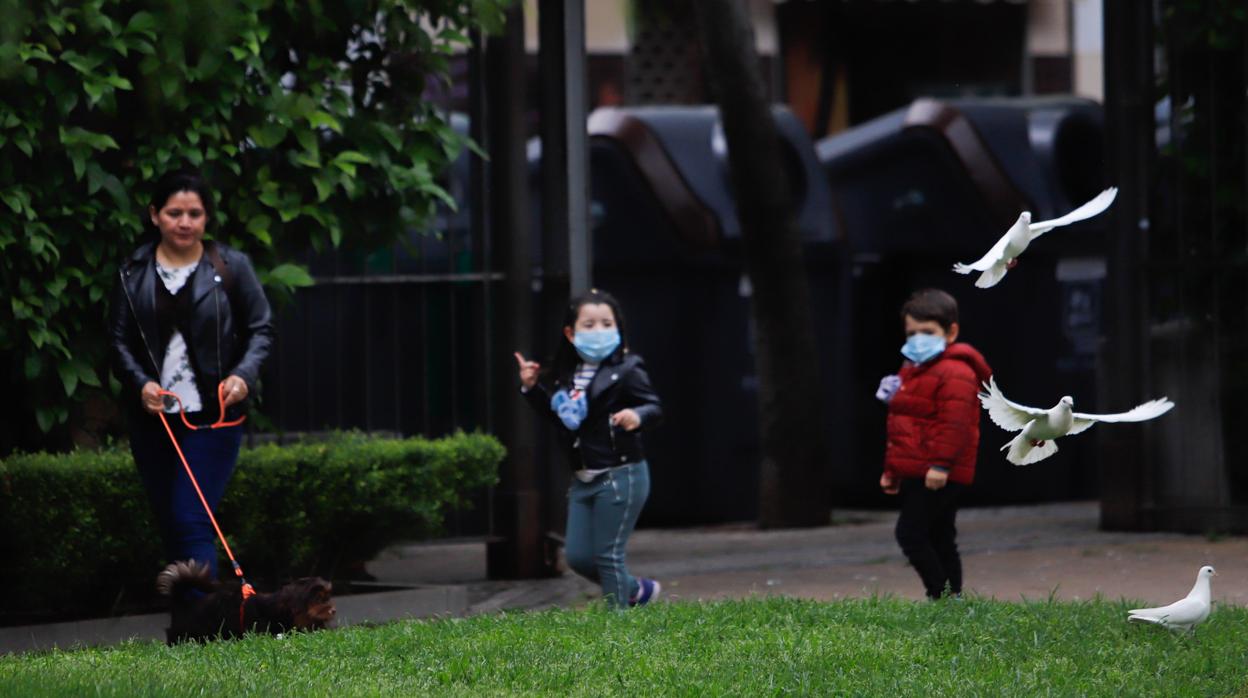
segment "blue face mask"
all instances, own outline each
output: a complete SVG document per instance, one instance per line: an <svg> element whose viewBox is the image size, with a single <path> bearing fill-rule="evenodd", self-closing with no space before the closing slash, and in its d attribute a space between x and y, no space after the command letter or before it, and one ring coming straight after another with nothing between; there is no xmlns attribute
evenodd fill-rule
<svg viewBox="0 0 1248 698"><path fill-rule="evenodd" d="M917 364L921 364L941 354L946 348L946 340L939 336L920 333L916 333L908 338L900 351L908 359Z"/></svg>
<svg viewBox="0 0 1248 698"><path fill-rule="evenodd" d="M591 363L598 363L610 356L619 346L621 342L618 330L614 328L600 330L576 331L573 343L577 353L582 360Z"/></svg>
<svg viewBox="0 0 1248 698"><path fill-rule="evenodd" d="M588 409L584 391L580 392L576 398L571 398L567 390L558 390L551 398L551 408L569 430L576 431L587 415Z"/></svg>

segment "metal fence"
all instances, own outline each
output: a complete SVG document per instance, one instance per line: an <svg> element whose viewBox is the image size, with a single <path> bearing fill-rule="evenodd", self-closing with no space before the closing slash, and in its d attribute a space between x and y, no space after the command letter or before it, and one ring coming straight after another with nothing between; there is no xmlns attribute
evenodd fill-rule
<svg viewBox="0 0 1248 698"><path fill-rule="evenodd" d="M346 429L435 437L458 431L490 428L490 286L502 276L489 270L488 239L472 225L472 212L465 206L459 212L443 211L427 232L411 231L404 242L392 248L368 252L347 250L308 254L303 258L316 282L314 286L297 290L293 301L278 311L276 345L264 376L263 429L285 436ZM488 493L482 492L470 510L452 512L447 521L447 535L483 535L488 529ZM447 185L456 200L466 201L470 170L476 159L465 156L454 168Z"/></svg>
<svg viewBox="0 0 1248 698"><path fill-rule="evenodd" d="M1200 531L1248 529L1248 473L1243 469L1248 450L1239 431L1248 417L1248 85L1248 22L1239 3L1188 3L1172 0L1150 3L1116 0L1106 3L1107 102L1112 115L1108 129L1117 134L1116 165L1128 191L1128 206L1119 219L1119 240L1111 266L1127 281L1115 292L1118 327L1108 368L1125 393L1170 395L1178 409L1148 427L1136 451L1119 436L1109 437L1101 458L1138 461L1107 464L1114 486L1126 494L1111 494L1104 511L1110 526Z"/></svg>

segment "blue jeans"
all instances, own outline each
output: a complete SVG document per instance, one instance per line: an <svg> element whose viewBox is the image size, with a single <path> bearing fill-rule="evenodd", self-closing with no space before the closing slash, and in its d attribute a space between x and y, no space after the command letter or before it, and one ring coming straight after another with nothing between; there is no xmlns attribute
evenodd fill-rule
<svg viewBox="0 0 1248 698"><path fill-rule="evenodd" d="M214 579L217 574L216 533L174 448L158 417L145 415L131 430L130 447L139 473L154 511L169 560L195 560L209 564ZM176 415L166 417L214 515L237 462L243 434L242 426L215 429L187 430Z"/></svg>
<svg viewBox="0 0 1248 698"><path fill-rule="evenodd" d="M568 492L569 502L565 540L565 553L568 564L576 573L600 585L606 599L617 607L626 608L639 589L639 581L628 573L626 565L626 545L649 493L650 483L648 464L645 460L613 468L587 484L574 477Z"/></svg>

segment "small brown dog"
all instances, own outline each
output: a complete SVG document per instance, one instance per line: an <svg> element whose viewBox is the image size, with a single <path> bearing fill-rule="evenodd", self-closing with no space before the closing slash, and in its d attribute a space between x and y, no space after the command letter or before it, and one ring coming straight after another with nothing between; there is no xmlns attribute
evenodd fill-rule
<svg viewBox="0 0 1248 698"><path fill-rule="evenodd" d="M171 598L171 627L167 629L168 644L189 640L200 641L241 637L245 631L275 634L291 631L323 629L335 616L336 610L330 597L332 585L319 577L303 578L287 584L275 593L257 593L243 603L240 584L225 585L212 578L207 564L192 560L172 563L158 575L156 584L158 592ZM202 594L187 594L195 590Z"/></svg>

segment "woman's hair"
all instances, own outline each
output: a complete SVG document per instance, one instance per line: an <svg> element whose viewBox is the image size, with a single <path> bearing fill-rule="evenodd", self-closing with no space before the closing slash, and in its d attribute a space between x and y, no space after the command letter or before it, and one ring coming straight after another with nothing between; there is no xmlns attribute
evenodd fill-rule
<svg viewBox="0 0 1248 698"><path fill-rule="evenodd" d="M214 202L212 189L199 171L189 168L182 168L165 173L153 186L150 204L151 208L160 211L174 194L181 192L192 192L198 195L204 207L206 218L211 221L214 214ZM147 210L141 218L149 232L158 233L151 223Z"/></svg>
<svg viewBox="0 0 1248 698"><path fill-rule="evenodd" d="M914 292L904 304L901 309L901 314L903 321L907 315L919 322L936 321L947 333L953 324L958 322L958 303L949 293L941 290L928 288Z"/></svg>
<svg viewBox="0 0 1248 698"><path fill-rule="evenodd" d="M574 328L582 306L587 305L602 304L610 307L615 321L615 325L620 335L620 346L616 352L628 353L628 346L624 315L617 299L608 292L597 289L592 289L572 298L566 308L564 318L553 356L543 371L548 379L561 383L569 383L577 366L582 362L573 346L562 333L562 329L566 327Z"/></svg>

